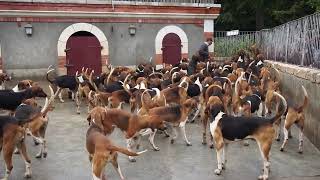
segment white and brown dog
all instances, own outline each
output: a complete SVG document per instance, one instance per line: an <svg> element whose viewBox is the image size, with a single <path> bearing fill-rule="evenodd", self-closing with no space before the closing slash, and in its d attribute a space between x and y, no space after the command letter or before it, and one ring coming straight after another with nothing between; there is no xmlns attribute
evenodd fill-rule
<svg viewBox="0 0 320 180"><path fill-rule="evenodd" d="M268 118L262 117L239 117L229 116L224 113L224 109L222 101L218 97L212 96L210 101L210 105L208 106L211 118L210 129L211 134L214 138L217 155L218 167L215 171L215 174L220 175L223 169L226 165L226 160L225 156L226 152L225 148L227 147L228 142L242 140L250 138L256 140L260 150L263 160L263 175L259 176L259 179L267 180L269 176L270 164L269 154L271 147L275 134L275 130L272 124L283 115L287 106L286 100L279 94L276 91L275 93L282 101L283 109L278 106L278 110L276 115L272 117Z"/></svg>
<svg viewBox="0 0 320 180"><path fill-rule="evenodd" d="M93 119L91 125L87 131L86 140L86 147L89 154L89 159L92 164L92 170L93 180L102 180L106 179L103 172L105 167L108 162L111 162L114 167L117 171L121 179L123 180L124 178L117 160L118 155L117 152L119 152L129 156L137 156L146 151L139 152L137 153L126 150L128 149L122 148L112 144L112 142L108 139L104 130L104 125L100 123L104 122L102 121L96 121Z"/></svg>
<svg viewBox="0 0 320 180"><path fill-rule="evenodd" d="M284 148L288 141L288 140L290 129L293 124L297 124L297 125L299 129L299 151L297 152L302 153L303 151L303 134L304 124L305 118L304 111L308 104L309 100L308 95L306 90L303 85L302 87L304 95L304 100L302 105L298 105L289 107L287 113L284 124L283 132L284 136L284 140L282 145L280 149L280 151L284 151Z"/></svg>

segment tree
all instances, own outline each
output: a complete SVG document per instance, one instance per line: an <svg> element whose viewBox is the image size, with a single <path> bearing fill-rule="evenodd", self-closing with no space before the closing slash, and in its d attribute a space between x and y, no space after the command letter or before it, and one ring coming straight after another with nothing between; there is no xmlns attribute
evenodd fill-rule
<svg viewBox="0 0 320 180"><path fill-rule="evenodd" d="M227 30L238 29L242 31L252 31L264 29L273 27L309 14L311 14L317 11L320 12L320 0L258 0L221 0L222 8L222 12L216 21L216 30Z"/></svg>

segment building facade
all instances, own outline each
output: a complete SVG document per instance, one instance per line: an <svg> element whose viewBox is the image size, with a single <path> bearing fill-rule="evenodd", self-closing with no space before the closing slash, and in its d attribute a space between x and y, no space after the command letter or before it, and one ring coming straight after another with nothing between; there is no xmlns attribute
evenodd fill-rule
<svg viewBox="0 0 320 180"><path fill-rule="evenodd" d="M131 0L112 1L108 0L18 0L4 1L0 0L0 69L16 77L43 76L49 64L56 67L58 74L74 74L75 71L84 66L100 72L109 64L116 65L135 65L149 60L155 64L169 63L173 64L184 57L188 58L195 53L206 37L213 37L214 20L219 15L220 6L212 1L204 2L192 0L139 0L135 1ZM209 51L213 52L213 48Z"/></svg>

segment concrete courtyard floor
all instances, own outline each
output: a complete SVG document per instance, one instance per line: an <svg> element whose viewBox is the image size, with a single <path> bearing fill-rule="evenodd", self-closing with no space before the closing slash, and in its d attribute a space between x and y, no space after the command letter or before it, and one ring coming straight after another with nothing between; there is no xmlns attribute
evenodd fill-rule
<svg viewBox="0 0 320 180"><path fill-rule="evenodd" d="M145 136L142 141L142 149L150 150L137 158L137 162L133 163L129 162L127 157L121 154L119 160L125 178L129 180L195 180L223 179L230 180L246 180L257 179L258 175L262 172L262 163L259 150L255 142L250 140L250 146L246 147L239 143L230 144L228 149L227 156L228 161L226 170L219 176L214 175L214 170L217 166L216 155L215 150L201 144L201 129L199 120L194 124L187 124L187 134L193 146L187 147L180 135L174 145L170 144L169 138L164 138L163 134L157 134L155 141L160 148L160 151L153 151ZM76 114L74 103L67 98L65 103L61 103L56 99L55 110L49 113L50 119L47 131L48 155L47 159L36 159L35 156L38 150L34 145L30 137L27 137L27 146L28 152L32 160L32 179L37 180L85 180L92 179L91 174L91 167L85 147L85 136L88 125L86 120L87 114L86 108L82 102L81 115ZM305 180L320 180L320 152L305 137L304 154L297 154L298 145L297 132L294 128L293 135L293 139L290 139L285 152L279 152L280 142L274 141L271 154L271 172L270 179ZM21 180L25 171L24 161L19 156L14 154L13 161L14 168L9 179L14 180ZM112 134L111 138L116 145L125 147L125 139L123 133L116 131ZM105 173L108 179L120 179L117 173L109 163L106 168ZM0 164L0 178L4 176L5 168L3 158L1 153Z"/></svg>

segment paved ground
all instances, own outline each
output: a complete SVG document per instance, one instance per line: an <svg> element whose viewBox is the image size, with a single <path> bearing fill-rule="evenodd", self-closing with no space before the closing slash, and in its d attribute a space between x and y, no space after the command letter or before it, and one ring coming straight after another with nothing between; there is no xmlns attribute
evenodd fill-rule
<svg viewBox="0 0 320 180"><path fill-rule="evenodd" d="M227 155L228 159L227 170L220 176L216 176L213 171L216 167L216 152L201 144L201 125L197 124L187 124L187 133L192 143L192 147L187 147L180 135L175 144L171 145L169 139L165 138L160 134L156 136L156 142L162 150L157 152L153 151L146 138L142 141L143 147L150 150L138 158L136 163L129 163L125 155L120 155L119 161L125 178L129 180L182 180L190 179L207 180L211 179L244 180L256 179L262 168L262 162L255 141L250 141L250 147L245 147L240 143L235 143L230 145ZM33 158L37 152L29 136L27 140L29 156L32 156L32 168L33 172L32 179L37 180L86 180L91 179L91 168L85 146L85 134L88 127L86 120L86 110L83 105L81 115L75 114L74 104L68 100L63 104L56 101L56 109L50 113L50 120L47 134L48 146L48 157L45 159L39 159ZM306 180L320 180L320 152L305 138L304 154L301 155L297 153L298 142L297 137L297 132L293 131L294 138L289 140L286 152L279 152L280 143L275 141L272 146L271 161L271 179ZM24 163L18 155L14 155L14 169L10 179L15 180L19 180L23 179L24 169ZM125 140L121 132L116 131L111 137L115 144L125 146ZM105 173L109 179L119 179L118 175L110 163L106 169ZM0 177L3 177L5 170L3 158L1 154L0 163Z"/></svg>

